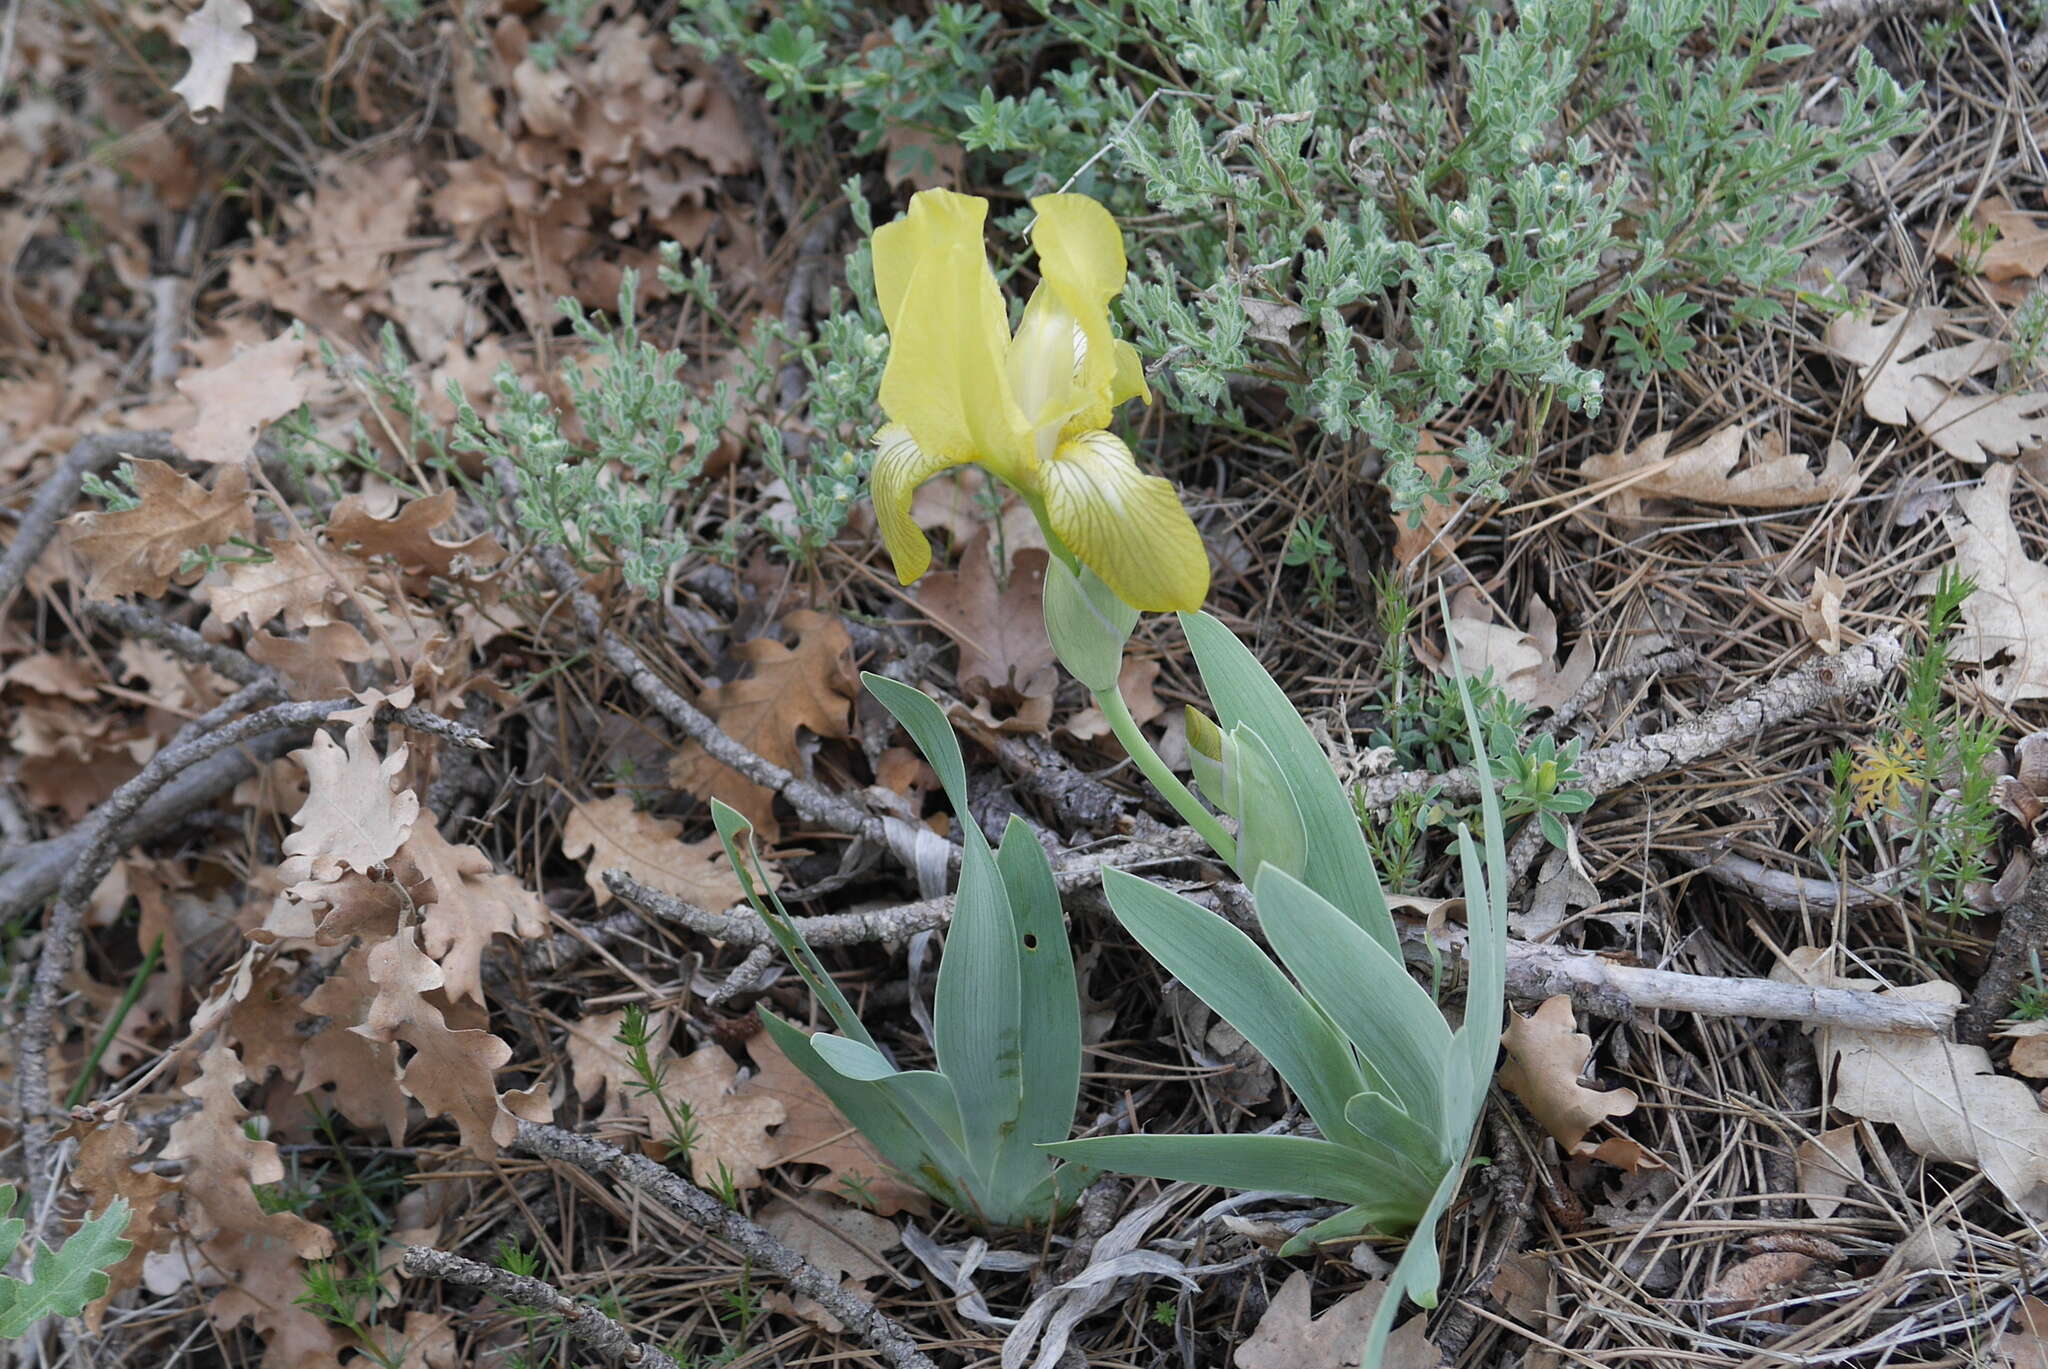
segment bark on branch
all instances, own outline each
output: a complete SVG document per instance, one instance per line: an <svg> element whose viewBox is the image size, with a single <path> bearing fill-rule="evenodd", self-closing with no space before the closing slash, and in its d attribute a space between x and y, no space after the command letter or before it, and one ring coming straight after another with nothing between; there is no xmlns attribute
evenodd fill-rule
<svg viewBox="0 0 2048 1369"><path fill-rule="evenodd" d="M1602 796L1627 784L1685 766L1832 701L1879 687L1905 658L1897 639L1881 634L1834 657L1819 657L1778 678L1759 685L1727 704L1671 728L1587 751L1579 760L1580 788ZM1406 772L1369 778L1361 786L1368 806L1385 813L1399 797L1439 786L1444 797L1456 801L1476 799L1479 790L1469 765L1443 774Z"/></svg>
<svg viewBox="0 0 2048 1369"><path fill-rule="evenodd" d="M404 1273L476 1288L508 1303L543 1310L561 1318L568 1338L625 1364L660 1369L678 1369L675 1360L635 1336L589 1303L577 1301L543 1280L520 1275L430 1247L414 1245L406 1248L403 1258Z"/></svg>

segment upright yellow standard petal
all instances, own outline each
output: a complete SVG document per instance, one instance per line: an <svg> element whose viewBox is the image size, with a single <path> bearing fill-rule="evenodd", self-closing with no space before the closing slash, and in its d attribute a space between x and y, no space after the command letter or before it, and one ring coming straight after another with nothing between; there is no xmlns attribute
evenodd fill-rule
<svg viewBox="0 0 2048 1369"><path fill-rule="evenodd" d="M927 537L911 515L914 491L927 479L942 470L962 463L922 451L906 427L892 423L878 432L873 440L879 449L871 470L871 494L880 530L902 584L911 584L929 568L932 557Z"/></svg>
<svg viewBox="0 0 2048 1369"><path fill-rule="evenodd" d="M1033 458L1029 429L1014 400L1003 364L1009 341L1006 310L983 248L984 199L931 189L913 197L907 217L875 233L876 287L891 331L891 348L880 391L881 405L891 420L908 428L918 448L945 462L978 461L1013 484L1028 481Z"/></svg>
<svg viewBox="0 0 2048 1369"><path fill-rule="evenodd" d="M1031 204L1037 216L1031 236L1037 252L1043 291L1049 291L1086 341L1073 371L1072 400L1066 411L1049 416L1069 432L1102 427L1114 405L1121 366L1109 320L1108 304L1123 288L1127 265L1121 233L1109 211L1092 199L1075 193L1036 197ZM1046 421L1034 413L1033 422Z"/></svg>
<svg viewBox="0 0 2048 1369"><path fill-rule="evenodd" d="M1061 444L1040 470L1040 492L1053 533L1125 603L1147 612L1199 610L1209 587L1209 567L1201 539L1169 480L1141 473L1125 443L1107 431L1090 431Z"/></svg>
<svg viewBox="0 0 2048 1369"><path fill-rule="evenodd" d="M883 412L910 431L924 451L951 461L979 461L1015 485L1030 479L1031 437L1004 373L1004 352L1010 348L1010 321L981 244L981 221L987 217L987 201L949 191L921 191L909 200L909 216L874 236L874 274L878 292L895 301L895 319L889 333L889 367L883 371Z"/></svg>

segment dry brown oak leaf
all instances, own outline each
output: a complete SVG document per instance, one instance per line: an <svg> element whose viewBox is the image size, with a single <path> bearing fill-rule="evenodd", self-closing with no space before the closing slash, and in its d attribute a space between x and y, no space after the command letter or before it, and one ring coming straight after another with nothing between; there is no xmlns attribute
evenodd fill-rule
<svg viewBox="0 0 2048 1369"><path fill-rule="evenodd" d="M1830 1031L1815 1034L1823 1069L1832 1066L1835 1079L1834 1107L1849 1115L1893 1124L1912 1151L1930 1159L1976 1168L2014 1205L2038 1219L2048 1214L2048 1118L2028 1084L1997 1072L1983 1047L1960 1045L1936 1036ZM1963 995L1955 985L1937 981L1883 991L1883 998L1943 1004L1959 1004Z"/></svg>
<svg viewBox="0 0 2048 1369"><path fill-rule="evenodd" d="M908 1210L922 1215L931 1209L928 1195L901 1179L808 1076L787 1059L771 1035L760 1031L747 1039L746 1048L758 1072L744 1087L747 1093L777 1100L785 1109L785 1121L776 1133L776 1164L822 1166L825 1172L807 1185L809 1190L857 1199L884 1217Z"/></svg>
<svg viewBox="0 0 2048 1369"><path fill-rule="evenodd" d="M170 1213L158 1211L160 1203L178 1192L180 1185L145 1168L136 1169L142 1147L137 1129L123 1121L95 1125L80 1123L67 1133L80 1141L68 1181L88 1196L89 1211L102 1214L117 1197L128 1202L132 1216L122 1236L134 1244L126 1257L108 1270L107 1292L86 1307L83 1318L88 1332L98 1333L108 1305L116 1296L140 1284L146 1257L169 1248L173 1238Z"/></svg>
<svg viewBox="0 0 2048 1369"><path fill-rule="evenodd" d="M1479 595L1463 589L1452 600L1452 615L1446 627L1458 650L1460 667L1475 673L1490 669L1504 694L1531 707L1555 708L1576 694L1594 670L1596 650L1590 633L1582 633L1571 654L1561 665L1557 663L1557 619L1543 599L1532 595L1528 608L1532 630L1525 632L1510 624L1495 623L1491 609ZM1449 672L1449 657L1441 663L1441 672Z"/></svg>
<svg viewBox="0 0 2048 1369"><path fill-rule="evenodd" d="M270 540L264 546L272 559L263 562L239 561L224 568L223 580L203 587L215 617L225 625L244 619L251 628L261 628L282 613L287 629L295 631L337 622L331 603L364 584L365 572L359 564L343 556L322 556L302 541Z"/></svg>
<svg viewBox="0 0 2048 1369"><path fill-rule="evenodd" d="M668 1074L664 1085L672 1100L687 1103L696 1132L689 1158L694 1182L701 1186L716 1185L729 1174L734 1187L749 1188L759 1185L761 1168L775 1164L778 1147L768 1131L784 1121L784 1107L774 1099L750 1094L736 1087L738 1066L722 1047L712 1043L677 1061Z"/></svg>
<svg viewBox="0 0 2048 1369"><path fill-rule="evenodd" d="M1749 1256L1725 1270L1702 1294L1702 1301L1717 1315L1753 1309L1779 1295L1781 1290L1796 1284L1819 1263L1813 1255L1794 1251L1769 1251Z"/></svg>
<svg viewBox="0 0 2048 1369"><path fill-rule="evenodd" d="M303 858L289 865L293 879L332 880L348 869L366 873L390 860L410 835L419 813L419 797L410 788L394 791L393 782L404 768L408 748L401 744L386 758L379 759L364 723L354 723L345 732L345 745L336 743L326 731L315 731L310 747L290 753L306 772L309 792L305 803L294 816L295 827L281 845L286 856Z"/></svg>
<svg viewBox="0 0 2048 1369"><path fill-rule="evenodd" d="M785 615L780 626L797 638L794 647L764 636L735 646L732 655L754 668L751 677L707 690L700 703L726 733L759 756L797 775L804 770L798 739L799 729L830 739L849 736L851 700L857 687L849 665L850 639L840 621L809 609ZM749 818L766 844L779 839L780 827L774 816L774 792L731 771L692 740L671 761L668 778L673 786L707 801L717 797Z"/></svg>
<svg viewBox="0 0 2048 1369"><path fill-rule="evenodd" d="M1590 1036L1578 1032L1569 995L1556 995L1544 1001L1532 1016L1515 1015L1501 1039L1509 1057L1498 1072L1498 1083L1521 1099L1531 1113L1568 1153L1576 1147L1594 1125L1605 1119L1633 1113L1639 1100L1631 1090L1619 1089L1603 1092L1587 1088L1579 1082L1593 1051Z"/></svg>
<svg viewBox="0 0 2048 1369"><path fill-rule="evenodd" d="M209 0L182 22L176 39L191 56L191 67L173 88L195 116L223 108L234 67L254 60L257 55L257 40L246 31L255 14L247 0Z"/></svg>
<svg viewBox="0 0 2048 1369"><path fill-rule="evenodd" d="M475 570L492 566L505 558L504 547L488 532L455 543L434 539L431 531L448 523L457 511L457 491L450 489L408 501L390 518L377 518L358 495L345 496L335 508L324 529L325 536L337 548L366 561L388 556L409 573L449 577L456 573L459 562Z"/></svg>
<svg viewBox="0 0 2048 1369"><path fill-rule="evenodd" d="M1914 425L1940 449L1962 461L1982 465L1992 456L2011 456L2048 441L2048 392L2005 394L1961 392L1969 377L1996 367L2011 354L2006 343L1979 340L1922 353L1947 319L1943 310L1927 308L1902 312L1880 324L1846 314L1830 324L1824 338L1829 349L1859 367L1865 412L1874 420L1899 426Z"/></svg>
<svg viewBox="0 0 2048 1369"><path fill-rule="evenodd" d="M180 377L175 387L194 402L196 412L190 424L173 434L173 440L188 458L207 464L234 465L243 462L253 451L263 427L296 410L308 395L310 348L306 339L288 332L220 364Z"/></svg>
<svg viewBox="0 0 2048 1369"><path fill-rule="evenodd" d="M1992 195L1981 201L1971 218L1978 228L1995 227L1998 235L1986 245L1966 245L1957 223L1933 242L1934 252L1948 262L1963 259L1976 273L1995 283L2041 275L2048 267L2048 219L2017 211L2003 196Z"/></svg>
<svg viewBox="0 0 2048 1369"><path fill-rule="evenodd" d="M91 571L86 594L97 599L137 594L163 596L189 550L223 543L253 530L247 473L241 466L221 467L211 490L182 475L163 462L141 459L130 462L137 505L126 510L80 513L70 520L69 546L84 559Z"/></svg>
<svg viewBox="0 0 2048 1369"><path fill-rule="evenodd" d="M468 999L482 1006L481 958L496 936L529 941L547 933L547 912L539 898L511 876L496 872L489 857L473 845L452 846L439 834L432 813L422 813L402 851L432 886L421 898L421 934L425 949L444 973L446 993L451 1000Z"/></svg>
<svg viewBox="0 0 2048 1369"><path fill-rule="evenodd" d="M2048 1369L2048 1303L2029 1295L2020 1299L2008 1324L1991 1343L1986 1369Z"/></svg>
<svg viewBox="0 0 2048 1369"><path fill-rule="evenodd" d="M369 1330L369 1336L379 1347L376 1358L366 1355L351 1361L350 1369L366 1369L372 1365L387 1365L397 1369L456 1369L463 1364L453 1323L455 1314L429 1312L416 1307L402 1313L402 1322L388 1321Z"/></svg>
<svg viewBox="0 0 2048 1369"><path fill-rule="evenodd" d="M1827 1219L1839 1210L1850 1187L1863 1181L1865 1172L1857 1137L1858 1125L1851 1123L1821 1133L1800 1143L1795 1152L1799 1190L1805 1197L1806 1204L1816 1217Z"/></svg>
<svg viewBox="0 0 2048 1369"><path fill-rule="evenodd" d="M230 1046L219 1040L200 1058L198 1077L183 1086L182 1092L200 1101L200 1110L172 1124L163 1158L183 1162L182 1193L187 1206L186 1231L207 1242L208 1253L224 1257L227 1270L238 1271L289 1252L300 1259L319 1260L331 1255L335 1241L327 1230L292 1213L266 1211L256 1196L256 1187L283 1182L286 1172L276 1145L250 1137L243 1126L248 1114L237 1099L236 1088L248 1079L242 1063Z"/></svg>
<svg viewBox="0 0 2048 1369"><path fill-rule="evenodd" d="M1762 508L1793 508L1848 496L1860 486L1864 474L1855 469L1849 448L1839 442L1830 444L1821 473L1810 472L1805 455L1785 452L1773 435L1755 439L1747 428L1729 425L1694 446L1669 453L1674 432L1666 431L1647 438L1629 453L1600 453L1583 462L1580 473L1590 481L1615 481L1617 486L1602 498L1620 517L1638 517L1642 498L1675 498L1710 504ZM1751 463L1739 470L1735 469L1748 453Z"/></svg>
<svg viewBox="0 0 2048 1369"><path fill-rule="evenodd" d="M304 1095L326 1087L332 1094L317 1100L364 1130L384 1130L394 1147L404 1145L410 1117L409 1099L399 1082L401 1064L397 1045L354 1031L366 1021L379 989L369 978L369 944L358 944L346 955L339 968L304 999L305 1014L330 1019L327 1027L304 1041L297 1092Z"/></svg>
<svg viewBox="0 0 2048 1369"><path fill-rule="evenodd" d="M1963 603L1964 632L1951 648L1955 659L1983 665L1982 685L1993 697L2007 703L2048 696L2048 566L2029 558L2011 513L2017 467L2001 463L1988 468L1980 485L1956 493L1955 512L1943 518L1957 549L1952 569L1974 580L1977 588ZM1919 593L1931 594L1939 580L1932 572L1920 582Z"/></svg>
<svg viewBox="0 0 2048 1369"><path fill-rule="evenodd" d="M989 537L985 526L962 550L959 570L929 574L918 587L918 603L960 648L956 677L964 695L983 700L1001 692L1025 700L1050 699L1058 683L1056 660L1043 623L1043 583L1049 555L1043 548L1023 547L1013 554L1006 583L999 583L988 549Z"/></svg>
<svg viewBox="0 0 2048 1369"><path fill-rule="evenodd" d="M482 1158L490 1158L517 1133L517 1117L502 1104L494 1082L496 1072L511 1059L511 1046L485 1030L451 1028L442 1007L427 998L445 985L444 973L420 948L413 928L401 928L398 935L370 949L367 964L368 975L377 991L360 1024L349 1029L373 1041L405 1043L415 1052L398 1075L400 1086L432 1115L447 1115L457 1124L463 1145Z"/></svg>
<svg viewBox="0 0 2048 1369"><path fill-rule="evenodd" d="M603 800L574 804L563 829L562 850L567 857L586 861L586 882L601 907L614 897L602 879L605 869L622 869L636 880L702 908L720 911L740 901L745 894L732 868L725 862L722 844L715 835L692 843L680 840L681 823L639 811L629 797L617 796Z"/></svg>
<svg viewBox="0 0 2048 1369"><path fill-rule="evenodd" d="M1385 1288L1384 1282L1369 1283L1340 1300L1318 1317L1312 1317L1311 1280L1307 1271L1296 1271L1284 1282L1251 1335L1234 1352L1235 1369L1354 1369L1360 1365L1364 1342ZM1438 1369L1443 1358L1425 1336L1427 1316L1416 1316L1394 1330L1375 1369Z"/></svg>
<svg viewBox="0 0 2048 1369"><path fill-rule="evenodd" d="M262 1369L335 1369L342 1364L342 1354L354 1346L354 1339L329 1323L304 1304L306 1270L298 1260L280 1258L273 1250L234 1271L230 1284L214 1296L208 1311L217 1329L229 1330L246 1320L264 1348ZM351 1358L348 1369L367 1364L361 1358Z"/></svg>
<svg viewBox="0 0 2048 1369"><path fill-rule="evenodd" d="M350 623L339 621L311 629L305 638L279 637L260 631L253 633L246 643L247 654L259 663L279 670L292 684L294 697L303 699L331 697L351 692L351 685L344 670L344 665L372 660L376 654L362 634Z"/></svg>
<svg viewBox="0 0 2048 1369"><path fill-rule="evenodd" d="M662 1083L661 1099L647 1092L629 1065L625 1050L616 1038L624 1013L592 1014L571 1027L568 1050L578 1095L588 1102L602 1087L609 1095L610 1108L638 1117L646 1124L655 1150L673 1149L672 1124L661 1100L679 1111L686 1106L694 1138L688 1154L694 1183L717 1186L728 1177L735 1188L758 1187L762 1169L777 1163L777 1142L768 1133L787 1118L782 1102L737 1082L738 1066L722 1047L712 1043L683 1058L667 1045L671 1025L665 1015L650 1015L648 1029L660 1048L650 1050Z"/></svg>

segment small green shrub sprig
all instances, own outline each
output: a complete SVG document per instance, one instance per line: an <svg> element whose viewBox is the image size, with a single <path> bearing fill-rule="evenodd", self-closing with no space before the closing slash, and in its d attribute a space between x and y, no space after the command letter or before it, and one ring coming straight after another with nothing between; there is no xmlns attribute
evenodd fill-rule
<svg viewBox="0 0 2048 1369"><path fill-rule="evenodd" d="M1456 494L1494 496L1551 416L1596 411L1610 382L1684 367L1703 329L1741 328L1771 318L1848 174L1883 143L1918 127L1914 98L1860 49L1834 87L1825 118L1795 71L1810 51L1784 35L1812 10L1789 0L1674 0L1654 6L1535 0L1503 19L1490 7L1388 0L1120 0L1069 7L1038 0L1039 25L995 24L992 11L942 4L925 21L878 20L856 0L811 0L772 8L715 0L685 5L674 36L749 68L790 137L807 146L844 128L853 156L878 152L907 134L966 150L968 179L1033 193L1071 185L1143 225L1122 316L1170 410L1203 423L1249 429L1237 386L1277 385L1291 411L1337 443L1360 444L1376 458L1398 510ZM1517 421L1472 428L1440 478L1417 464L1417 441L1427 426L1503 386Z"/></svg>
<svg viewBox="0 0 2048 1369"><path fill-rule="evenodd" d="M1924 906L1950 917L1974 916L1980 910L1972 898L1992 877L1999 822L1991 763L1999 747L2000 725L1967 718L1943 693L1950 668L1949 636L1976 584L1950 567L1942 572L1928 601L1925 644L1906 660L1904 689L1891 718L1877 726L1871 740L1833 757L1832 828L1840 855L1859 854L1873 867L1901 871L1906 887Z"/></svg>

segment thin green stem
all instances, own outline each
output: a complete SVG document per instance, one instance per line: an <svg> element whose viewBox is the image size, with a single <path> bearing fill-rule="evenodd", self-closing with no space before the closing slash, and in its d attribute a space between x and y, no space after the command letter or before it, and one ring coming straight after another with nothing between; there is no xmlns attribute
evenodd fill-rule
<svg viewBox="0 0 2048 1369"><path fill-rule="evenodd" d="M1170 769L1145 737L1118 689L1094 692L1093 699L1106 717L1114 734L1151 784L1208 843L1219 857L1227 863L1235 864L1237 845L1219 819L1205 807Z"/></svg>
<svg viewBox="0 0 2048 1369"><path fill-rule="evenodd" d="M143 961L134 974L73 1083L66 1100L67 1109L77 1107L83 1102L101 1061L139 997L149 976L153 973L161 958L163 938L161 932L154 940Z"/></svg>

